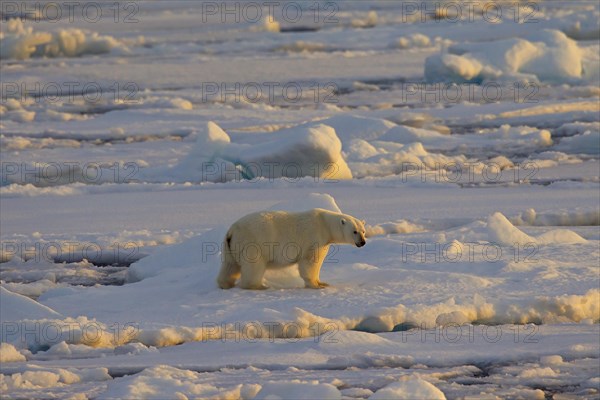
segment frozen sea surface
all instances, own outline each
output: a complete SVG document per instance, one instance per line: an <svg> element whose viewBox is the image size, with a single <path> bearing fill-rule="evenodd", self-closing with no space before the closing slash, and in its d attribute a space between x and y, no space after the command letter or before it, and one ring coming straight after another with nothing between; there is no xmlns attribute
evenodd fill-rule
<svg viewBox="0 0 600 400"><path fill-rule="evenodd" d="M359 1L263 3L158 1L107 3L84 6L3 3L0 40L1 249L0 256L0 393L7 398L256 398L371 398L375 399L466 398L599 398L600 249L600 7L593 1L491 2L487 3ZM219 290L216 284L222 238L232 222L251 212L269 209L299 211L317 207L347 213L367 221L366 247L332 246L320 274L331 286L322 290L306 290L295 268L266 273L267 291Z"/></svg>

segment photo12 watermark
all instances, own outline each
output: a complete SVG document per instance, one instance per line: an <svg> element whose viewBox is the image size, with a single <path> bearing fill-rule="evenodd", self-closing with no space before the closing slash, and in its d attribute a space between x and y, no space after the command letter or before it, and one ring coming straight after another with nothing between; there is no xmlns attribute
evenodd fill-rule
<svg viewBox="0 0 600 400"><path fill-rule="evenodd" d="M492 242L485 243L475 242L461 242L454 241L446 243L430 242L402 242L400 246L402 263L417 263L421 264L432 263L473 263L477 262L496 263L501 261L517 263L534 263L540 261L535 257L539 252L540 248L539 244L532 242L522 243L516 242L510 245L500 244Z"/></svg>
<svg viewBox="0 0 600 400"><path fill-rule="evenodd" d="M78 344L84 344L88 346L116 345L129 342L135 339L140 331L138 322L132 322L120 323L116 322L109 325L93 321L80 322L76 320L67 321L51 320L33 321L1 322L1 338L10 343L18 343L22 346L36 351L48 349L52 345L62 342Z"/></svg>
<svg viewBox="0 0 600 400"><path fill-rule="evenodd" d="M81 101L87 104L95 104L104 102L108 100L122 104L134 104L139 102L140 87L134 82L102 82L91 81L87 82L79 81L49 82L12 82L3 80L0 85L1 102L6 103L10 98L22 102L32 101L35 103L74 103Z"/></svg>
<svg viewBox="0 0 600 400"><path fill-rule="evenodd" d="M47 162L41 163L11 162L0 162L0 183L5 184L15 183L22 184L32 184L38 186L47 186L71 184L76 183L93 184L97 185L108 183L139 183L140 164L136 162L115 162L111 163L68 161Z"/></svg>
<svg viewBox="0 0 600 400"><path fill-rule="evenodd" d="M107 22L127 24L134 24L139 22L140 10L140 2L134 1L40 1L33 1L25 0L19 1L3 0L0 4L0 15L3 20L20 19L24 21L54 23L60 24L80 22L93 24L101 22Z"/></svg>
<svg viewBox="0 0 600 400"><path fill-rule="evenodd" d="M7 262L16 259L26 262L30 265L34 263L76 263L86 260L95 265L106 265L127 266L140 259L145 255L141 253L139 243L132 241L123 242L115 241L103 243L88 241L65 240L43 241L3 240L0 243L0 262Z"/></svg>
<svg viewBox="0 0 600 400"><path fill-rule="evenodd" d="M435 163L432 165L416 162L401 162L398 166L398 171L401 176L401 180L405 183L417 179L422 182L467 184L482 183L495 183L508 182L519 183L531 180L535 178L539 171L539 167L537 163L532 161L527 161L520 163L513 164L508 168L496 162L492 161L458 162L453 161L445 163Z"/></svg>
<svg viewBox="0 0 600 400"><path fill-rule="evenodd" d="M429 329L423 324L414 328L400 332L402 343L416 342L423 343L476 344L474 343L495 344L501 342L531 344L539 343L539 327L534 324L510 325L482 325L468 324L448 323L436 326L434 329Z"/></svg>
<svg viewBox="0 0 600 400"><path fill-rule="evenodd" d="M302 22L311 22L317 24L339 24L338 14L340 10L340 2L328 1L203 1L201 5L202 23L257 23L265 20L283 22L287 24L296 24Z"/></svg>
<svg viewBox="0 0 600 400"><path fill-rule="evenodd" d="M492 1L400 1L401 8L402 22L424 22L434 21L438 23L472 23L480 19L488 23L496 24L502 22L527 23L539 23L540 7L538 3L532 1L528 2L508 1L504 2Z"/></svg>
<svg viewBox="0 0 600 400"><path fill-rule="evenodd" d="M338 103L338 96L339 90L338 85L334 82L285 82L268 81L264 82L200 82L201 102L206 103L216 102L225 103L262 103L273 104L277 103L288 104L296 104L302 101L308 102L333 104Z"/></svg>
<svg viewBox="0 0 600 400"><path fill-rule="evenodd" d="M410 104L414 103L423 104L449 104L472 103L495 103L501 101L512 101L513 103L520 104L528 103L535 104L539 102L540 85L536 82L506 82L486 81L481 83L463 82L465 83L448 83L442 82L438 83L404 82L400 84L399 88L401 95L402 104Z"/></svg>
<svg viewBox="0 0 600 400"><path fill-rule="evenodd" d="M283 340L287 342L297 342L304 338L312 338L315 343L338 343L337 334L340 330L338 324L333 322L319 323L314 323L307 325L297 322L277 322L269 321L263 322L252 321L248 322L221 323L213 322L206 322L202 323L203 334L202 341L211 341L218 340L222 342L240 342L255 343L259 341L266 341L273 343L278 340Z"/></svg>

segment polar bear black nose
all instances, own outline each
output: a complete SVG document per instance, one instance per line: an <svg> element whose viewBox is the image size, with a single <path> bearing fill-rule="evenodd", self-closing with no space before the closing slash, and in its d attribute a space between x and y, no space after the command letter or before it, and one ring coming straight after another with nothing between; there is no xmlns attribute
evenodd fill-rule
<svg viewBox="0 0 600 400"><path fill-rule="evenodd" d="M355 246L359 247L363 247L366 243L366 242L364 239L359 242L355 244L357 245Z"/></svg>

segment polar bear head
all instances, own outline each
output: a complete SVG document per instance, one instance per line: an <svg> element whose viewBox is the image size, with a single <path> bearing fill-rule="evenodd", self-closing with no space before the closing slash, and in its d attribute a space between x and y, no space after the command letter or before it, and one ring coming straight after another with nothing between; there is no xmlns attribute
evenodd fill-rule
<svg viewBox="0 0 600 400"><path fill-rule="evenodd" d="M340 217L340 222L341 234L344 239L339 242L350 244L354 244L358 247L363 247L366 243L365 236L366 230L365 232L364 222L357 219L349 215L341 214Z"/></svg>

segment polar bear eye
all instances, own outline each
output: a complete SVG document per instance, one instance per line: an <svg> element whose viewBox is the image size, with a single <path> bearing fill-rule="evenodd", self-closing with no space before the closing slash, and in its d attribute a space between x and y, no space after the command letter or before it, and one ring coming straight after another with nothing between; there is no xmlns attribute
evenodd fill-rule
<svg viewBox="0 0 600 400"><path fill-rule="evenodd" d="M355 230L354 233L355 234L359 233Z"/></svg>

